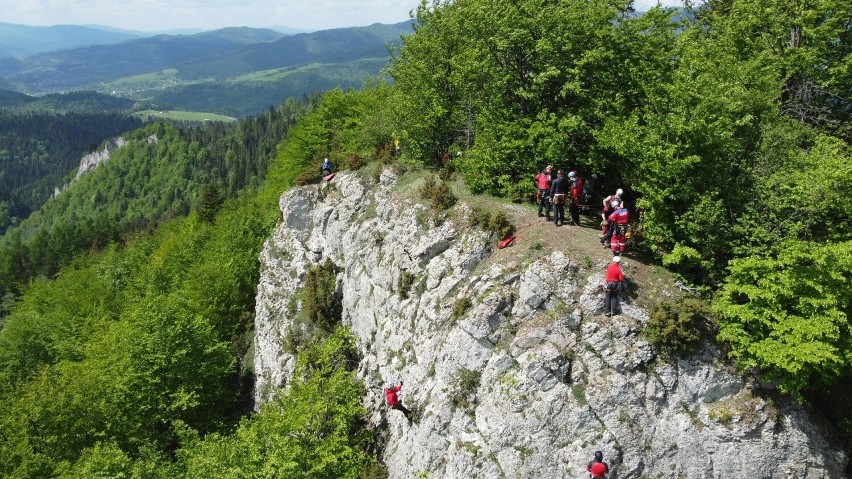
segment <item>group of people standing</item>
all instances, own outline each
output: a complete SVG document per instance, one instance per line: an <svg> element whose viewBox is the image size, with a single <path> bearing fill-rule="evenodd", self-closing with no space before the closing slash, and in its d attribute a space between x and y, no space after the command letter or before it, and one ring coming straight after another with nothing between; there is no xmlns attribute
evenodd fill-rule
<svg viewBox="0 0 852 479"><path fill-rule="evenodd" d="M547 221L553 221L556 227L566 225L565 206L569 204L570 224L579 227L579 209L584 193L584 180L575 171L571 171L566 175L562 170L558 170L554 178L553 173L553 167L549 164L543 171L534 177L538 190L537 194L538 210L539 217L547 216ZM551 210L554 214L551 219Z"/></svg>
<svg viewBox="0 0 852 479"><path fill-rule="evenodd" d="M592 195L592 186L596 176L592 174L592 181L587 183L573 171L568 172L567 177L562 170L557 171L554 177L552 165L548 165L538 174L534 176L537 189L538 217L546 217L547 221L553 221L556 226L566 225L565 210L565 205L569 205L570 219L570 225L579 226L579 216L581 201L589 201ZM629 219L629 213L622 200L623 190L619 188L615 194L610 195L603 199L602 206L602 221L601 244L606 247L611 248L613 255L620 255L625 251Z"/></svg>

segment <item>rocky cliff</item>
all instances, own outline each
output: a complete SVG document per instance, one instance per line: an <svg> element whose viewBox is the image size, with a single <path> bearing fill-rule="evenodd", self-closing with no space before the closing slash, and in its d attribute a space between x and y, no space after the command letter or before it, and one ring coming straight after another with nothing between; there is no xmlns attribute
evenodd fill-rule
<svg viewBox="0 0 852 479"><path fill-rule="evenodd" d="M75 180L78 180L81 176L89 171L93 170L100 164L108 160L112 152L123 147L127 144L127 140L122 137L118 137L116 138L107 140L102 150L97 150L82 157Z"/></svg>
<svg viewBox="0 0 852 479"><path fill-rule="evenodd" d="M469 208L461 202L448 213L436 214L417 202L411 180L385 169L377 185L355 174L339 174L333 182L286 191L280 199L281 222L262 250L255 339L256 398L259 404L286 382L294 364L287 343L292 333L297 294L309 267L330 258L341 270L336 280L343 307L343 322L352 329L362 354L358 373L370 391L365 400L373 423L388 430L383 457L393 478L554 478L585 477L585 465L595 450L602 450L614 478L842 478L847 458L806 411L786 399L771 400L759 387L735 373L710 344L688 360L661 361L640 334L649 298L668 295L663 282L653 283L649 267L629 258L624 269L635 281L634 297L625 298L620 316L602 316L603 274L610 255L603 248L586 254L571 246L580 237L596 245L594 231L529 221L530 213L508 212L529 222L514 247L498 251L487 233L468 226ZM417 411L418 420L412 423L383 404L382 385L387 380L404 380L403 402ZM532 242L537 230L547 227L547 241Z"/></svg>

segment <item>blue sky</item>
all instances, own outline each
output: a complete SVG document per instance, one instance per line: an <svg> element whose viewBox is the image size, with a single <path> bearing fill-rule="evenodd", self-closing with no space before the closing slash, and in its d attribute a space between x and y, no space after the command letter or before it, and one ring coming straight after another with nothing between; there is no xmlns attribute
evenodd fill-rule
<svg viewBox="0 0 852 479"><path fill-rule="evenodd" d="M231 26L269 27L274 26L313 30L384 23L395 23L409 19L409 12L419 4L417 0L50 0L0 0L0 22L33 25L75 24L80 25L96 24L131 30L158 31L187 28L207 30ZM652 0L637 1L638 10L657 3ZM679 0L662 0L664 4L680 3Z"/></svg>

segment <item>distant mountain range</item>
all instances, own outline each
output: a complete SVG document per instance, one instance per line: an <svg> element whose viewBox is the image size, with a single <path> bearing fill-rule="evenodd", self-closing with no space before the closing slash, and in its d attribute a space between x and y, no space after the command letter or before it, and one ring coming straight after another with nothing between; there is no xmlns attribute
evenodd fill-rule
<svg viewBox="0 0 852 479"><path fill-rule="evenodd" d="M0 86L31 94L90 90L146 102L149 106L218 112L234 116L244 116L278 104L286 98L337 87L346 88L361 86L366 76L377 75L386 64L389 44L412 31L410 21L392 25L376 24L366 27L341 28L287 36L276 30L235 27L189 35L161 35L127 40L119 43L98 45L36 54L23 59L8 58L0 59Z"/></svg>
<svg viewBox="0 0 852 479"><path fill-rule="evenodd" d="M0 58L8 57L23 58L34 54L57 50L104 44L114 44L144 36L144 34L117 30L108 30L85 26L67 25L45 26L30 26L5 23L0 22Z"/></svg>

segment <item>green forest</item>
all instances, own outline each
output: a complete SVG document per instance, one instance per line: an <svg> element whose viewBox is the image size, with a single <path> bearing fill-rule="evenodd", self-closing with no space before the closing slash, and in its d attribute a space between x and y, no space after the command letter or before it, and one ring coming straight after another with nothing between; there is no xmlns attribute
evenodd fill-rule
<svg viewBox="0 0 852 479"><path fill-rule="evenodd" d="M98 148L103 140L141 126L141 121L119 113L77 113L37 112L29 113L0 109L0 233L38 209L54 194L54 189L65 183L70 172L76 168L82 156Z"/></svg>
<svg viewBox="0 0 852 479"><path fill-rule="evenodd" d="M394 82L371 81L360 91L333 90L317 98L289 102L235 125L178 126L152 123L127 135L131 144L4 235L0 243L0 437L0 476L13 478L173 477L385 478L379 458L380 432L365 427L352 338L324 304L300 312L317 326L313 335L299 339L295 377L277 399L252 413L251 341L260 248L277 223L279 194L292 186L318 180L318 165L326 156L342 169L388 168L456 171L472 191L523 200L532 189L531 176L546 164L600 175L604 191L624 187L635 199L643 219L642 250L702 293L716 315L716 339L744 374L757 374L806 405L848 402L852 349L849 320L852 277L849 204L852 191L849 118L852 113L852 3L829 0L805 5L790 1L720 0L683 12L658 8L638 15L627 1L424 1L415 12L414 31L392 51L388 73ZM848 407L830 412L849 449L852 425ZM304 286L307 297L326 287L321 266ZM460 152L448 165L441 161L445 152ZM389 154L398 139L401 157Z"/></svg>

